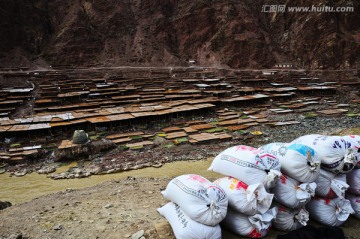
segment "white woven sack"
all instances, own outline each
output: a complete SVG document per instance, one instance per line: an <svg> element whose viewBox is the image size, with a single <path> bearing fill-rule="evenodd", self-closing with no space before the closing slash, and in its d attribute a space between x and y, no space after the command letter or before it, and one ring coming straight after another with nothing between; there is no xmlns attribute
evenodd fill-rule
<svg viewBox="0 0 360 239"><path fill-rule="evenodd" d="M201 176L193 174L189 174L176 177L169 182L166 188L162 193L165 198L179 205L184 212L193 220L206 225L213 226L217 225L223 220L227 213L228 201L227 197L223 189Z"/></svg>
<svg viewBox="0 0 360 239"><path fill-rule="evenodd" d="M331 226L340 226L348 219L349 215L354 213L354 210L353 210L349 200L341 198L328 199L324 198L315 197L315 198L311 200L307 205L306 203L306 208L309 213L311 218L320 223L324 225Z"/></svg>
<svg viewBox="0 0 360 239"><path fill-rule="evenodd" d="M295 209L291 209L279 204L273 204L278 208L278 212L276 217L273 221L273 227L279 230L284 231L289 231L296 230L302 227L307 225L307 223L309 220L309 215L308 211L304 208Z"/></svg>
<svg viewBox="0 0 360 239"><path fill-rule="evenodd" d="M255 148L249 146L239 145L227 149L222 152L216 156L208 170L214 171L224 175L234 177L247 184L261 183L264 184L265 188L270 188L276 185L276 179L281 175L280 170L280 163L278 159L274 156L270 154Z"/></svg>
<svg viewBox="0 0 360 239"><path fill-rule="evenodd" d="M290 143L275 142L274 143L270 143L259 147L259 149L267 152L277 157L282 156L284 156L286 152L287 148L287 147L289 144Z"/></svg>
<svg viewBox="0 0 360 239"><path fill-rule="evenodd" d="M313 183L302 183L283 174L278 180L276 187L272 188L271 191L274 195L274 199L281 204L289 208L299 208L303 207L307 203L308 203L315 194L316 183L312 182Z"/></svg>
<svg viewBox="0 0 360 239"><path fill-rule="evenodd" d="M321 197L328 198L342 197L343 198L345 197L345 193L349 186L346 182L346 174L335 174L331 172L321 169L319 178L315 181L317 186L315 192L316 195Z"/></svg>
<svg viewBox="0 0 360 239"><path fill-rule="evenodd" d="M302 144L294 144L274 143L265 145L260 148L265 151L276 155L279 160L281 164L281 172L294 179L301 182L314 182L318 177L320 173L320 158L318 154L312 148Z"/></svg>
<svg viewBox="0 0 360 239"><path fill-rule="evenodd" d="M356 160L353 148L351 142L340 136L327 136L314 134L312 135L306 135L296 139L291 143L303 144L313 148L317 152L321 159L321 167L326 170L336 173L346 173L352 170L356 164Z"/></svg>
<svg viewBox="0 0 360 239"><path fill-rule="evenodd" d="M347 193L346 196L346 200L347 198L350 202L353 209L355 213L352 215L355 217L359 219L360 219L360 196L352 194Z"/></svg>
<svg viewBox="0 0 360 239"><path fill-rule="evenodd" d="M349 192L356 195L360 195L360 169L355 169L347 174L346 173L347 183L349 186L348 192Z"/></svg>
<svg viewBox="0 0 360 239"><path fill-rule="evenodd" d="M267 235L272 224L272 220L276 217L277 213L277 208L273 208L269 210L263 214L257 214L253 216L248 216L235 211L230 206L226 218L222 221L221 225L227 228L231 231L241 236L245 236L251 238L259 238L263 237Z"/></svg>
<svg viewBox="0 0 360 239"><path fill-rule="evenodd" d="M168 202L165 206L157 209L158 212L167 219L171 226L175 236L178 239L221 239L222 235L221 234L221 229L219 225L214 226L210 226L204 225L193 220L184 213L180 206L172 202Z"/></svg>
<svg viewBox="0 0 360 239"><path fill-rule="evenodd" d="M360 168L360 135L345 135L347 136L343 136L345 140L350 142L353 144L351 145L354 150L355 159L356 163L355 167L358 168Z"/></svg>
<svg viewBox="0 0 360 239"><path fill-rule="evenodd" d="M273 194L268 193L263 185L259 183L248 185L241 181L235 178L231 177L224 177L217 180L213 182L223 188L228 197L229 205L235 210L246 215L252 215L265 213L270 207L273 199Z"/></svg>

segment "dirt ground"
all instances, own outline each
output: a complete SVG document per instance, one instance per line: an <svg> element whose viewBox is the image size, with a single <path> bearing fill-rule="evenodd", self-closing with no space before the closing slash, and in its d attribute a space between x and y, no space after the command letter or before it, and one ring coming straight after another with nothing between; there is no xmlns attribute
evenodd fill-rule
<svg viewBox="0 0 360 239"><path fill-rule="evenodd" d="M154 177L140 178L129 177L125 179L118 179L106 182L89 188L77 189L69 189L48 195L39 197L27 202L10 207L0 211L0 239L30 238L48 238L54 239L79 238L107 239L116 238L132 238L134 233L144 230L144 239L174 239L171 228L165 219L155 210L168 202L161 193L172 178L155 175ZM344 117L329 118L319 117L315 119L302 120L301 124L280 128L265 128L260 130L267 133L246 143L250 145L256 145L271 142L286 142L300 134L314 133L329 134L344 134L359 133L359 117ZM358 239L360 221L354 218L349 218L342 227L348 239ZM192 147L185 151L183 147L169 153L172 157L179 156L179 160L190 157L183 152L194 152ZM243 238L232 234L223 229L223 239ZM266 238L274 239L280 234L284 233L272 229ZM314 225L321 226L313 222L309 222ZM213 151L217 148L211 147ZM233 141L228 144L236 143Z"/></svg>
<svg viewBox="0 0 360 239"><path fill-rule="evenodd" d="M70 189L34 199L34 200L8 208L0 212L0 238L70 238L104 238L109 239L114 238L131 238L134 233L144 230L145 239L170 239L175 238L169 225L166 221L155 209L167 203L160 192L165 188L171 178L139 178L129 177L125 179L113 180L93 187L76 190ZM358 238L358 230L359 220L351 218L342 226L347 238ZM232 234L227 231L223 230L223 238L228 239L243 238ZM272 229L266 238L275 239L278 234L285 234Z"/></svg>

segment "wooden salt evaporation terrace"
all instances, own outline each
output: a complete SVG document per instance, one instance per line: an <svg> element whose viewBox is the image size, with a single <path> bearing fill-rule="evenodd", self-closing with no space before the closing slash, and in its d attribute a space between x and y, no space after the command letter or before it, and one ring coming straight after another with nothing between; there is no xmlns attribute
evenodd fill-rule
<svg viewBox="0 0 360 239"><path fill-rule="evenodd" d="M295 72L290 74L290 80L286 81L286 75L274 74L263 76L261 72L246 71L230 76L217 77L213 71L189 70L181 70L169 72L165 70L136 72L118 72L109 77L104 77L106 72L90 71L78 72L74 70L60 72L41 72L41 74L32 74L29 80L35 85L36 95L33 88L24 88L20 89L10 88L0 88L0 135L30 132L38 132L61 128L67 128L74 126L91 127L97 125L121 125L143 120L148 121L155 121L164 117L176 117L190 113L202 113L218 106L237 105L250 106L256 104L264 104L270 99L289 99L301 95L320 95L331 94L337 89L337 85L322 85L318 82L306 83L304 72ZM227 126L229 130L244 129L260 123L265 123L266 119L256 116L248 122L241 121L231 114L227 116L222 115L223 119L218 125ZM31 102L32 114L18 118L11 118L12 113L26 102ZM286 113L306 106L306 102L287 104L287 109L270 109L275 113ZM193 127L188 126L180 134L171 133L168 138L179 137L190 132L197 132L199 126ZM215 137L200 133L190 138L193 142L208 139ZM228 137L220 134L219 137Z"/></svg>

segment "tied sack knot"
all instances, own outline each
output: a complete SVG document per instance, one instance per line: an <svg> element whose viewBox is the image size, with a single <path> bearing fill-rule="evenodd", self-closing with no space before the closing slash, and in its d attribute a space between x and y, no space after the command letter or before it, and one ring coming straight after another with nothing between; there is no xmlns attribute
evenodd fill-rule
<svg viewBox="0 0 360 239"><path fill-rule="evenodd" d="M342 221L346 221L350 214L354 214L355 212L352 207L350 202L351 201L342 199L335 205L336 211L337 212L335 212L337 220Z"/></svg>
<svg viewBox="0 0 360 239"><path fill-rule="evenodd" d="M279 171L271 169L269 171L268 169L264 171L267 173L267 174L264 180L264 185L266 188L270 188L275 186L279 177L282 175Z"/></svg>
<svg viewBox="0 0 360 239"><path fill-rule="evenodd" d="M309 221L309 214L305 209L301 209L298 213L298 214L295 215L295 218L301 225L306 226L308 221Z"/></svg>
<svg viewBox="0 0 360 239"><path fill-rule="evenodd" d="M313 159L310 151L308 151L306 152L307 158L307 163L309 167L310 165L310 172L312 172L316 171L319 166L320 166L320 162L314 162L314 160Z"/></svg>
<svg viewBox="0 0 360 239"><path fill-rule="evenodd" d="M211 203L207 204L207 207L209 207L211 211L212 215L216 217L219 216L220 212L220 209L216 202L217 201L211 201Z"/></svg>

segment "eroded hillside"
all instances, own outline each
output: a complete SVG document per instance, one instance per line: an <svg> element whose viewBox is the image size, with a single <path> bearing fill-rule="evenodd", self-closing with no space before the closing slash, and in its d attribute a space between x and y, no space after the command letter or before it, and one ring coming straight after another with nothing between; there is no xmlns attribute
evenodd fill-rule
<svg viewBox="0 0 360 239"><path fill-rule="evenodd" d="M354 12L342 13L291 13L287 11L274 13L262 12L263 5L282 5L285 1L269 1L201 0L197 1L181 0L79 0L66 1L56 0L51 1L39 0L8 0L0 3L0 59L0 65L5 66L12 64L22 64L21 60L13 58L19 54L25 55L31 61L39 57L54 65L127 65L132 64L163 65L184 64L189 59L196 59L199 65L227 65L233 68L248 67L268 67L279 61L291 61L300 66L310 66L314 68L328 68L357 67L359 63L360 47L360 3L356 1L318 1L318 3L306 0L288 1L287 6L308 6L324 4L331 6L354 6Z"/></svg>

